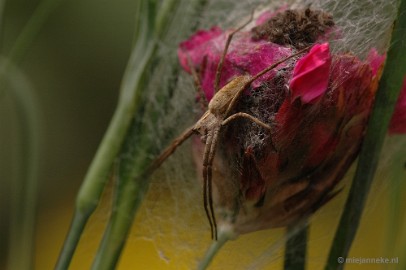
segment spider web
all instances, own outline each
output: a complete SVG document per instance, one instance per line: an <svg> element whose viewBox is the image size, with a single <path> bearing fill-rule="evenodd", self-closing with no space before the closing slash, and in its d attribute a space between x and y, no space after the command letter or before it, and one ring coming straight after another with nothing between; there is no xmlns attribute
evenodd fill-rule
<svg viewBox="0 0 406 270"><path fill-rule="evenodd" d="M184 20L198 20L200 29L218 25L224 28L235 27L245 22L251 10L255 8L257 16L264 9L277 9L286 5L295 8L309 7L316 9L322 9L332 14L340 32L339 37L333 41L333 51L349 51L362 58L366 57L371 48L375 48L381 53L387 49L397 1L393 0L361 0L357 1L339 0L268 1L260 0L243 1L211 0L199 18L191 18L190 10L179 14L173 14L173 23L176 27L168 38L162 41L159 52L163 60L151 76L151 82L148 88L148 101L151 107L160 108L159 94L153 89L160 89L160 85L176 79L176 89L167 105L156 122L144 119L151 127L151 139L163 147L187 127L192 125L197 119L199 109L195 102L195 90L191 77L182 72L179 78L174 78L166 72L170 57L174 57L179 42L187 38L184 34L186 28ZM197 177L202 173L195 170L191 150L191 139L176 151L154 175L147 194L137 215L134 227L128 241L128 246L139 246L146 242L153 246L156 251L157 259L164 262L168 269L194 269L210 243L210 228L203 208L201 184ZM215 260L213 269L277 269L282 267L283 249L285 238L283 229L273 229L248 234L226 244ZM311 269L322 269L332 237L347 190L318 212L312 222L309 258ZM384 159L386 164L395 164L393 157L393 150L399 151L404 148L405 142L391 141L388 145L394 145ZM378 180L370 197L381 198L389 186ZM348 187L352 173L349 171L347 179L342 182ZM380 179L385 178L389 173L382 170ZM371 205L367 210L374 212L375 206ZM312 248L312 246L322 246L323 248ZM132 151L137 152L136 145ZM253 135L253 141L258 139Z"/></svg>

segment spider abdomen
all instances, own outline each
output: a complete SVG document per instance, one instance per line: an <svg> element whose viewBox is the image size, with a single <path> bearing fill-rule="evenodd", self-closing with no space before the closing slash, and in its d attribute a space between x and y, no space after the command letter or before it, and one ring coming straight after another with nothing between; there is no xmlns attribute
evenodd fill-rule
<svg viewBox="0 0 406 270"><path fill-rule="evenodd" d="M225 114L227 110L229 105L235 96L246 87L246 84L251 80L251 76L246 75L236 77L219 90L214 96L211 100L208 106L208 110L215 115L219 117L225 118L226 116Z"/></svg>

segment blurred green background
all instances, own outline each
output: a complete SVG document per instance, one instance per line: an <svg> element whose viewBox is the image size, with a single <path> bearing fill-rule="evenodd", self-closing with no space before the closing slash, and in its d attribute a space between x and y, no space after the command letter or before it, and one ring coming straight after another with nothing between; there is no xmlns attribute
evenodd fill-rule
<svg viewBox="0 0 406 270"><path fill-rule="evenodd" d="M106 128L116 104L120 82L130 51L134 26L134 9L135 1L129 0L108 1L104 0L86 0L82 1L64 1L54 10L42 29L28 49L24 58L19 67L31 83L37 97L41 120L40 170L39 175L39 213L41 217L38 228L48 223L47 228L53 228L54 215L65 204L72 210L75 195ZM7 247L10 193L10 181L13 177L13 149L16 114L10 95L1 91L0 100L0 142L1 146L0 157L0 262L4 265ZM1 43L1 53L7 55L19 34L40 1L26 0L6 1L2 19L3 25ZM65 220L64 231L69 225L69 220Z"/></svg>

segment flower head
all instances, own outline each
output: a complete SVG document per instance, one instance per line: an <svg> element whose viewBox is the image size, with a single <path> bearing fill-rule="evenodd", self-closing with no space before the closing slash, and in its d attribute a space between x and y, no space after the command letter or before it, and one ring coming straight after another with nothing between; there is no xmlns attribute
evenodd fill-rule
<svg viewBox="0 0 406 270"><path fill-rule="evenodd" d="M335 196L337 185L358 154L373 101L384 58L373 49L365 61L350 53L332 53L328 42L324 42L325 35L334 24L330 16L320 11L307 11L299 12L286 10L277 15L278 20L266 21L262 18L253 31L240 31L232 41L221 72L220 88L239 75L254 75L277 61L294 53L301 47L313 44L311 50L304 55L285 62L272 71L262 76L252 83L238 103L234 112L245 112L272 126L273 132L267 131L253 123L243 119L232 122L222 134L213 165L214 201L219 223L231 223L237 233L245 233L256 230L289 225L310 215ZM209 101L214 95L213 87L217 68L229 31L214 27L206 32L201 30L179 46L178 54L182 67L189 72L188 57L200 76L203 90ZM296 35L298 39L290 38L288 43L272 41L266 25L288 20L292 15L309 16L310 24L316 15L326 20L317 36L308 42L300 33ZM201 172L204 143L195 139L194 148L196 162Z"/></svg>

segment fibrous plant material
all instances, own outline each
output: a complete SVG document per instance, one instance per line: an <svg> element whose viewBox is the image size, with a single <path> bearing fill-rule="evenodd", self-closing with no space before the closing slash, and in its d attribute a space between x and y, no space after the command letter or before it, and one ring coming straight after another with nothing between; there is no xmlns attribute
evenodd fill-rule
<svg viewBox="0 0 406 270"><path fill-rule="evenodd" d="M280 45L290 45L297 48L302 48L313 44L332 27L334 26L334 23L332 15L324 11L307 8L308 9L292 10L287 10L276 14L263 23L257 26L252 29L253 35L253 39L256 40L265 39Z"/></svg>

